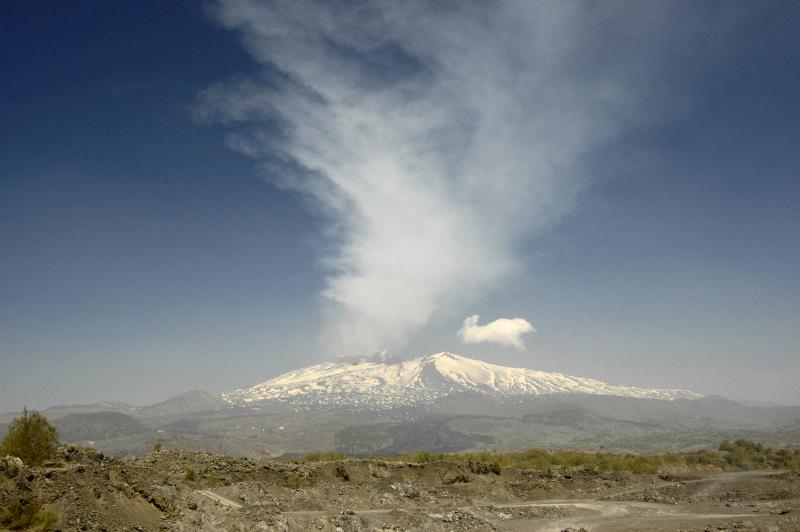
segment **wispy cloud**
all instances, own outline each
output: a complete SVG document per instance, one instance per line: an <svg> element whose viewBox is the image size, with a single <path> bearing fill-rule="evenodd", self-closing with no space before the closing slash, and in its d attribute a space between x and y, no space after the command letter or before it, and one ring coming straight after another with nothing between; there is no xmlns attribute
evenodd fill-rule
<svg viewBox="0 0 800 532"><path fill-rule="evenodd" d="M659 4L613 4L603 11L599 5L564 2L264 2L252 0L218 0L212 13L225 27L239 32L248 51L264 68L262 78L225 82L203 93L200 112L230 125L229 145L260 160L266 176L280 186L301 192L328 219L330 245L321 259L330 273L324 295L333 303L326 330L333 352L366 353L399 347L443 305L457 306L477 297L519 269L522 242L529 242L570 208L593 171L587 167L588 156L641 118L652 70L669 47L665 40L654 37L675 16Z"/></svg>
<svg viewBox="0 0 800 532"><path fill-rule="evenodd" d="M521 339L522 335L536 331L532 324L523 318L503 318L495 320L485 325L479 325L479 315L473 315L464 320L463 325L457 334L464 343L496 343L524 350L524 344Z"/></svg>

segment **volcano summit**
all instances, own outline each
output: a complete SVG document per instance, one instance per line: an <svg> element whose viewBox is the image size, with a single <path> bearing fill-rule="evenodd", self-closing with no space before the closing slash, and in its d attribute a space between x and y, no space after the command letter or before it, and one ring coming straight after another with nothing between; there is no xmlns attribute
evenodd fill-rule
<svg viewBox="0 0 800 532"><path fill-rule="evenodd" d="M561 394L581 394L667 400L700 398L699 394L679 389L649 389L631 386L613 385L594 379L496 365L450 353L444 352L396 363L367 361L329 362L289 372L257 385L222 394L221 398L233 405L248 405L266 401L279 401L298 406L325 406L378 410L402 407L423 407L449 395L466 392L501 398L530 397Z"/></svg>

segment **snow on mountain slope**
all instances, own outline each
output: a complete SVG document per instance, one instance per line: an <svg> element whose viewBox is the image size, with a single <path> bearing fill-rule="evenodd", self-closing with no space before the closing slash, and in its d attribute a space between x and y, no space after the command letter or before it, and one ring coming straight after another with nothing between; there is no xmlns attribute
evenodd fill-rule
<svg viewBox="0 0 800 532"><path fill-rule="evenodd" d="M397 363L373 362L328 362L289 372L260 384L222 394L222 399L233 405L245 405L267 400L277 400L296 405L362 408L376 410L410 406L423 406L449 394L460 392L472 392L501 397L575 393L669 400L700 398L699 394L679 389L647 389L629 386L611 385L598 380L496 365L448 353L440 353Z"/></svg>

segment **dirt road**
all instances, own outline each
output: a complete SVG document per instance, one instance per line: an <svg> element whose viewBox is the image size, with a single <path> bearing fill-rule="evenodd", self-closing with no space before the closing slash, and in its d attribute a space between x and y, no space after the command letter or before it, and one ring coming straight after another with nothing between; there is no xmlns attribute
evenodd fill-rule
<svg viewBox="0 0 800 532"><path fill-rule="evenodd" d="M511 520L495 523L501 528L514 531L561 531L568 528L578 529L583 528L593 531L647 530L652 529L682 529L700 526L704 527L726 526L746 520L750 522L767 521L775 517L770 514L758 515L751 512L741 512L741 508L732 509L723 505L696 504L668 505L652 503L606 501L554 501L550 504L562 505L574 509L574 515L565 518L545 519L529 519ZM538 504L531 507L543 506Z"/></svg>
<svg viewBox="0 0 800 532"><path fill-rule="evenodd" d="M717 494L729 496L734 492L749 489L784 473L780 472L761 471L726 473L685 481L664 481L633 489L617 490L593 497L528 501L511 504L484 502L452 509L426 508L425 517L440 524L457 523L461 514L477 516L496 529L510 531L557 531L582 528L593 531L656 530L724 528L745 528L760 530L792 530L776 524L798 508L798 500L757 500L729 502L722 500ZM356 516L374 526L386 526L397 520L398 516L407 512L408 508L349 509L346 514ZM687 495L687 501L655 502L632 500L668 489L674 492L676 488ZM329 511L298 510L281 512L283 516L292 520L312 520L335 515ZM754 489L751 495L763 499L764 493Z"/></svg>

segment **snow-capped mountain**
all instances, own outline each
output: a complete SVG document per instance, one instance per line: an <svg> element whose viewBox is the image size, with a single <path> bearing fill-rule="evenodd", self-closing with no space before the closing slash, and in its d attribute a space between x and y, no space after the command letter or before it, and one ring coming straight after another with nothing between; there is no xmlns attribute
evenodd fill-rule
<svg viewBox="0 0 800 532"><path fill-rule="evenodd" d="M668 400L700 398L700 394L678 389L648 389L630 386L613 385L594 379L496 365L445 352L395 363L369 361L353 362L328 362L289 372L257 385L222 394L221 398L233 405L251 405L263 401L275 400L298 406L312 406L358 408L374 410L424 406L453 393L470 392L499 397L529 397L557 394L587 394Z"/></svg>

